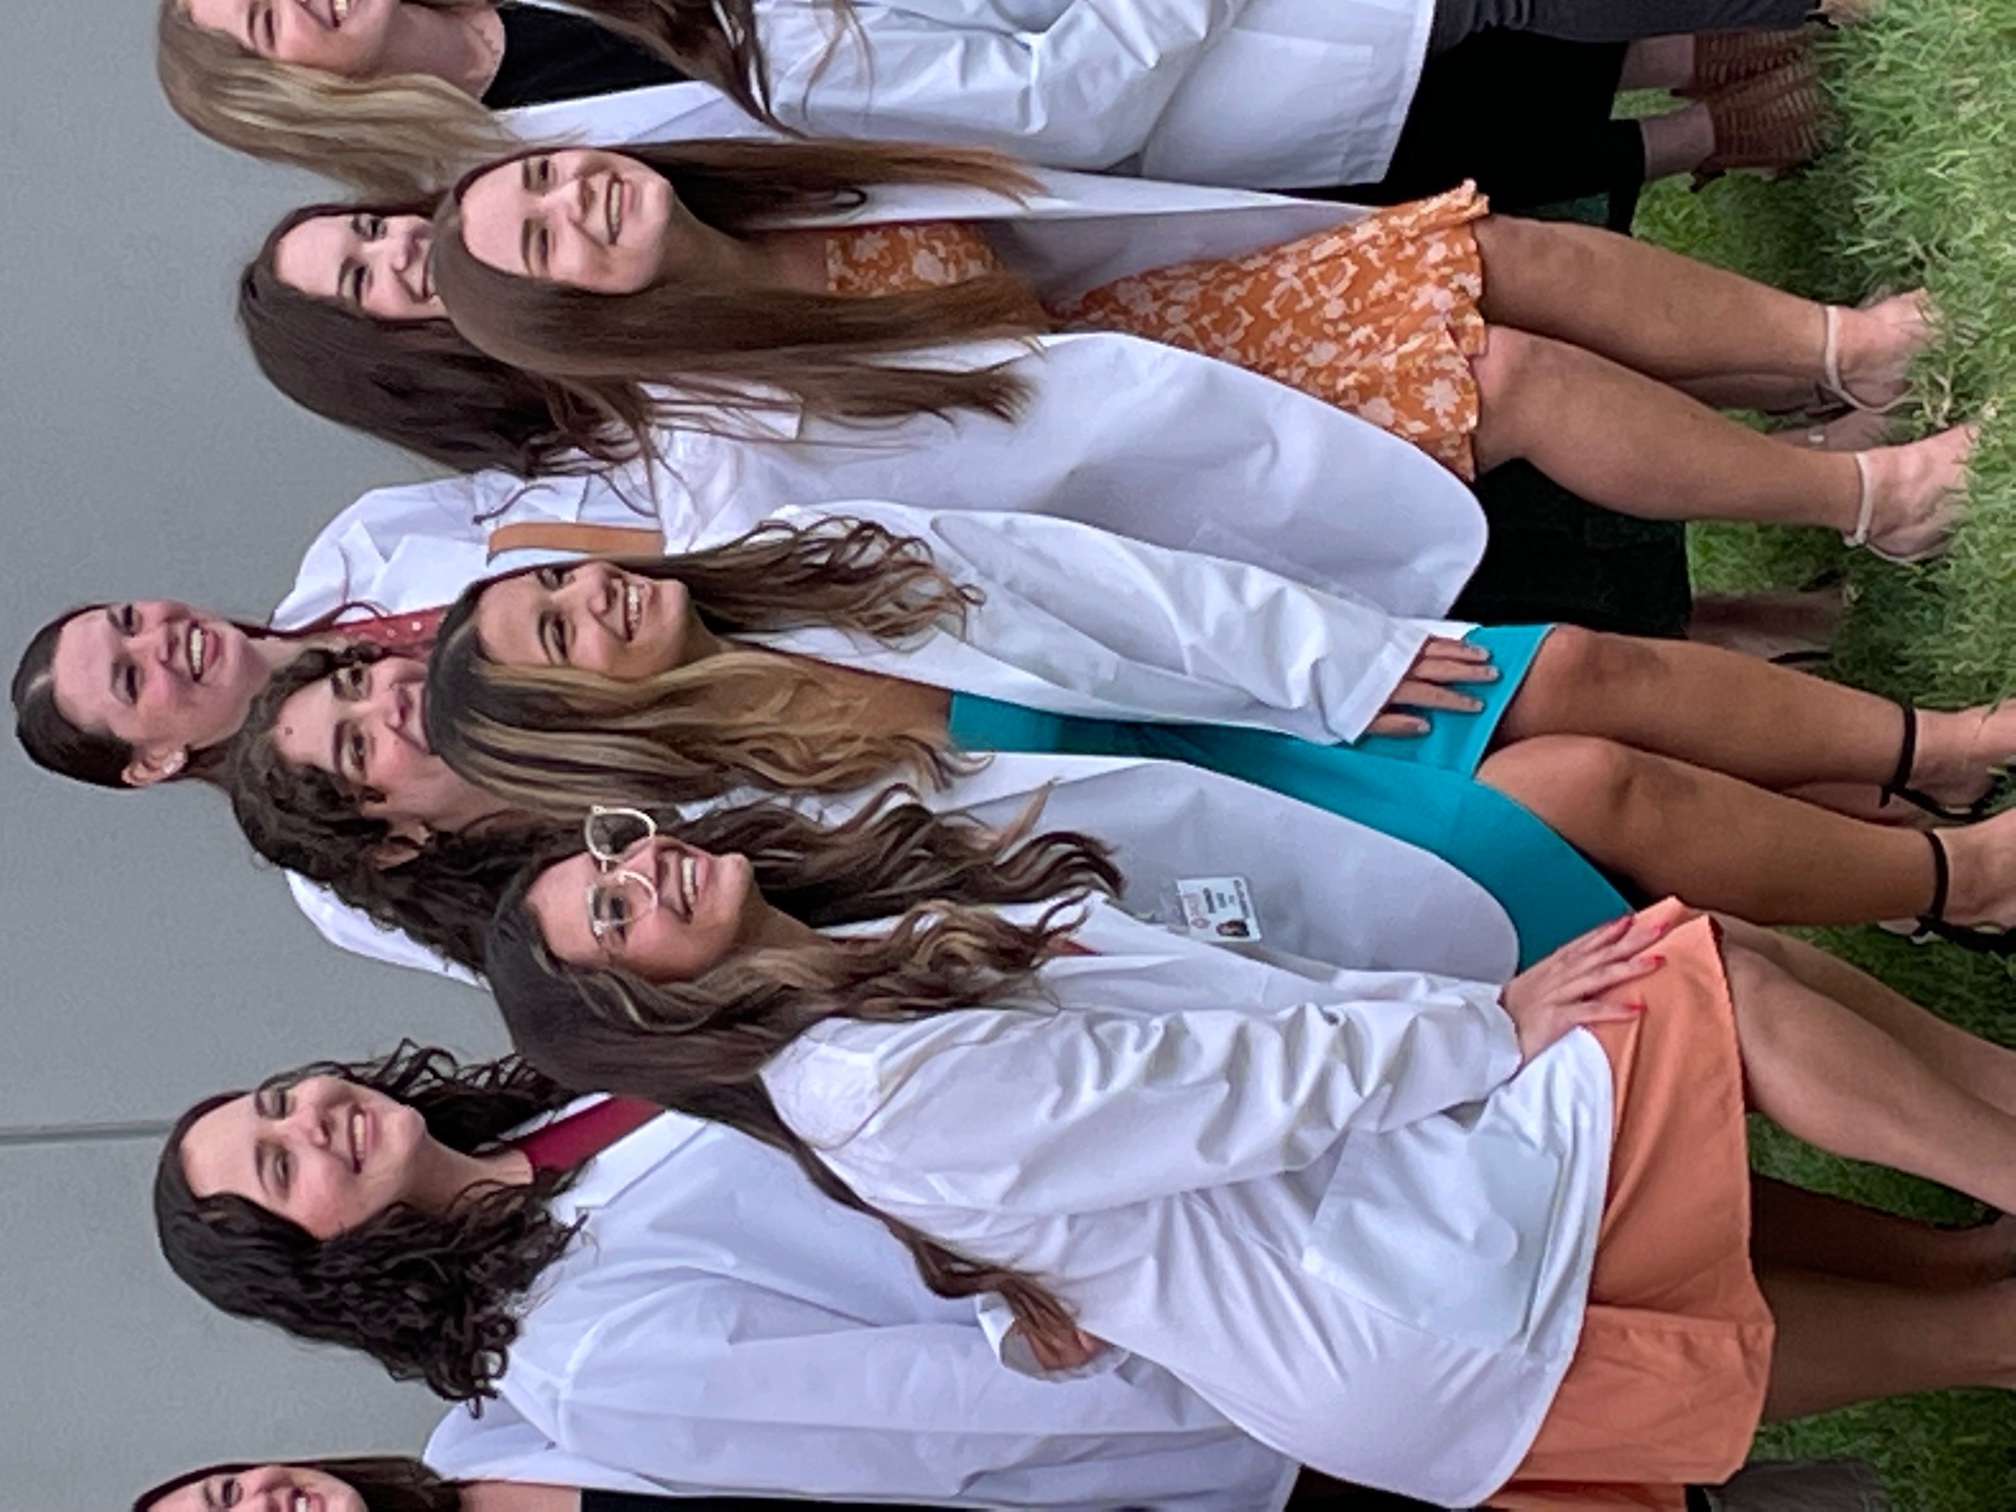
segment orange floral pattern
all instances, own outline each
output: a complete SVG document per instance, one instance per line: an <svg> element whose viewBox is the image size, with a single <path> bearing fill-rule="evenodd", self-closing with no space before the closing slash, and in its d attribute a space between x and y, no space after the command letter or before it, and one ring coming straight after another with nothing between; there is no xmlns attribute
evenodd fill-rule
<svg viewBox="0 0 2016 1512"><path fill-rule="evenodd" d="M829 292L841 295L869 296L951 286L1002 270L1002 264L980 232L971 224L956 222L924 222L872 226L829 233L825 250Z"/></svg>
<svg viewBox="0 0 2016 1512"><path fill-rule="evenodd" d="M1469 359L1484 350L1488 333L1477 304L1482 292L1482 264L1469 223L1489 213L1488 202L1470 184L1429 199L1374 212L1355 222L1237 258L1193 261L1123 277L1051 311L1063 323L1083 329L1120 331L1230 361L1316 396L1415 444L1466 480L1476 473L1471 438L1478 422L1479 396ZM828 285L836 292L867 295L946 285L1001 268L1000 262L977 231L964 224L922 223L837 231L827 241Z"/></svg>

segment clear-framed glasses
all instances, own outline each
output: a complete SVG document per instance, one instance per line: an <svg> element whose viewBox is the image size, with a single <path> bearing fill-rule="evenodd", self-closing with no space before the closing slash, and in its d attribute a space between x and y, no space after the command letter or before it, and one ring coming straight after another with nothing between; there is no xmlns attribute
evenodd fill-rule
<svg viewBox="0 0 2016 1512"><path fill-rule="evenodd" d="M657 837L657 825L648 813L632 808L594 805L584 821L583 833L586 848L598 865L598 874L586 891L587 916L592 936L599 940L626 927L659 905L659 892L652 878L621 864L622 858L642 842Z"/></svg>

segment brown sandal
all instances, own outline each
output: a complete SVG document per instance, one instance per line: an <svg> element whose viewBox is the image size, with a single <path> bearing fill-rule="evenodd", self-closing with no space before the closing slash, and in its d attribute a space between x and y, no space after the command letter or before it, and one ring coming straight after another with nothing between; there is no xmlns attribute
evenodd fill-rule
<svg viewBox="0 0 2016 1512"><path fill-rule="evenodd" d="M1814 37L1809 27L1789 30L1718 31L1695 34L1693 75L1687 84L1672 92L1686 98L1704 97L1811 57Z"/></svg>
<svg viewBox="0 0 2016 1512"><path fill-rule="evenodd" d="M1809 162L1829 145L1833 132L1828 100L1820 85L1818 64L1810 59L1741 82L1704 98L1712 125L1716 148L1692 175L1695 189L1728 171L1739 169L1782 170Z"/></svg>

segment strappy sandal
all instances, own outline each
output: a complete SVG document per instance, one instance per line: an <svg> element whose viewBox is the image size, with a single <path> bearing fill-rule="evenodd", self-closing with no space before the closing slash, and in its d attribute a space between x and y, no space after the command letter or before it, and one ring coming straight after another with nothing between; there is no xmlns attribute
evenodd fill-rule
<svg viewBox="0 0 2016 1512"><path fill-rule="evenodd" d="M1716 148L1692 174L1695 190L1730 170L1753 169L1774 172L1805 164L1829 146L1832 135L1828 101L1820 85L1818 64L1810 58L1745 80L1704 97Z"/></svg>
<svg viewBox="0 0 2016 1512"><path fill-rule="evenodd" d="M1948 805L1909 785L1918 745L1918 710L1901 702L1897 705L1903 717L1903 730L1897 763L1889 779L1881 785L1879 806L1887 806L1895 798L1939 820L1950 823L1969 823L1985 818L2000 794L2007 767L2000 766L1990 769L1995 780L1987 793L1962 808Z"/></svg>
<svg viewBox="0 0 2016 1512"><path fill-rule="evenodd" d="M1866 452L1851 453L1857 470L1859 493L1857 517L1853 529L1842 536L1843 544L1852 549L1866 549L1881 559L1899 565L1910 565L1930 559L1944 549L1943 545L1909 556L1891 553L1873 544L1871 538L1874 503L1874 490Z"/></svg>
<svg viewBox="0 0 2016 1512"><path fill-rule="evenodd" d="M1704 97L1813 56L1813 29L1800 28L1788 30L1749 30L1696 33L1693 38L1693 74L1688 83L1671 91L1685 99Z"/></svg>
<svg viewBox="0 0 2016 1512"><path fill-rule="evenodd" d="M1925 831L1926 837L1931 846L1934 866L1934 889L1930 907L1917 921L1917 939L1937 938L1969 952L2007 958L2016 955L2016 931L1996 926L1963 926L1951 924L1943 918L1950 888L1950 863L1944 842L1937 831Z"/></svg>
<svg viewBox="0 0 2016 1512"><path fill-rule="evenodd" d="M1869 402L1855 394L1847 385L1840 370L1839 355L1839 329L1841 306L1824 305L1824 333L1821 388L1825 398L1854 412L1875 415L1889 415L1898 409L1908 395L1908 385L1902 387L1894 397L1881 404ZM1864 307L1890 296L1880 293L1864 303Z"/></svg>
<svg viewBox="0 0 2016 1512"><path fill-rule="evenodd" d="M1875 492L1871 475L1870 452L1850 453L1857 469L1859 492L1857 515L1854 527L1841 538L1847 547L1866 549L1883 560L1899 565L1916 565L1936 558L1949 551L1953 534L1966 515L1964 499L1957 507L1946 510L1939 534L1929 545L1918 551L1906 554L1887 550L1874 544L1871 538ZM1970 449L1979 441L1979 423L1970 423L1941 434L1949 435L1962 430L1971 432L1968 442ZM1971 470L1957 482L1948 486L1943 495L1964 494Z"/></svg>

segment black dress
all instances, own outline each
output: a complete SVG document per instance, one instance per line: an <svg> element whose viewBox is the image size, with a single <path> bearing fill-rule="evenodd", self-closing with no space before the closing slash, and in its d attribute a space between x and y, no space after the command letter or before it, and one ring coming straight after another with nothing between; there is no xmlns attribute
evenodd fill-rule
<svg viewBox="0 0 2016 1512"><path fill-rule="evenodd" d="M504 3L496 7L505 32L500 69L481 97L481 103L494 110L580 99L645 86L689 81L690 75L592 19L535 5Z"/></svg>

